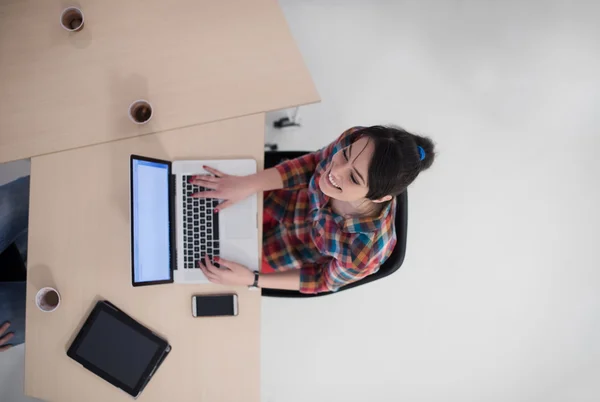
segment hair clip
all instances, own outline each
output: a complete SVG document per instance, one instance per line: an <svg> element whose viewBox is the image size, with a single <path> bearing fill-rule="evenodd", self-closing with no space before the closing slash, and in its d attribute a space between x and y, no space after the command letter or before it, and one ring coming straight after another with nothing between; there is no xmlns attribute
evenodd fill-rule
<svg viewBox="0 0 600 402"><path fill-rule="evenodd" d="M426 154L424 149L420 146L416 147L418 148L420 159L420 161L423 161L425 158Z"/></svg>

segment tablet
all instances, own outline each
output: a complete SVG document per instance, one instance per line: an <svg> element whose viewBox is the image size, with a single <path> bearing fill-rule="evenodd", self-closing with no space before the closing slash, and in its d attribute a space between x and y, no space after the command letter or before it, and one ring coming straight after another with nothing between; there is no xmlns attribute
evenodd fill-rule
<svg viewBox="0 0 600 402"><path fill-rule="evenodd" d="M96 305L68 350L67 355L88 370L135 398L140 394L171 349L168 342L142 325L107 301L100 301Z"/></svg>

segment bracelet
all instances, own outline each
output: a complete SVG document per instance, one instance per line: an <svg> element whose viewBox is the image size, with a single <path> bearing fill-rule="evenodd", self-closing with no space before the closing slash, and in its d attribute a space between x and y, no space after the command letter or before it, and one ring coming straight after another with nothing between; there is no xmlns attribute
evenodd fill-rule
<svg viewBox="0 0 600 402"><path fill-rule="evenodd" d="M254 288L258 288L259 276L259 271L254 271L254 281L252 287Z"/></svg>

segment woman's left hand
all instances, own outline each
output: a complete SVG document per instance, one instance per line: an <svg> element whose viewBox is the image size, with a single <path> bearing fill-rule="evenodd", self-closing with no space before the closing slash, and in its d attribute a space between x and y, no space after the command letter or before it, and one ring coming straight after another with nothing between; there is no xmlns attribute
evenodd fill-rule
<svg viewBox="0 0 600 402"><path fill-rule="evenodd" d="M251 286L254 282L254 273L244 266L221 258L214 259L222 268L216 268L207 256L204 260L199 262L199 267L210 282L223 285L246 286Z"/></svg>

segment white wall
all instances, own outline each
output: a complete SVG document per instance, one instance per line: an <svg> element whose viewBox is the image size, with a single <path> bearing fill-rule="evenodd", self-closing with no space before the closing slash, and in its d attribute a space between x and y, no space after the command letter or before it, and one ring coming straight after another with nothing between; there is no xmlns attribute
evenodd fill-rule
<svg viewBox="0 0 600 402"><path fill-rule="evenodd" d="M600 141L600 1L386 1L280 0L294 35L321 94L322 104L301 108L303 128L276 136L284 149L313 149L326 144L350 126L395 123L436 139L440 156L432 169L420 177L409 191L409 236L407 257L402 269L388 280L322 299L294 301L265 299L263 313L263 400L267 402L334 401L487 402L528 401L559 402L599 401L600 393L600 161L596 154Z"/></svg>

